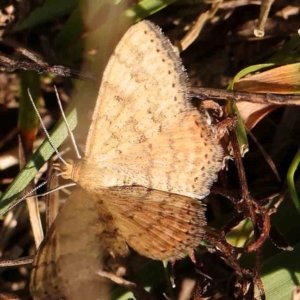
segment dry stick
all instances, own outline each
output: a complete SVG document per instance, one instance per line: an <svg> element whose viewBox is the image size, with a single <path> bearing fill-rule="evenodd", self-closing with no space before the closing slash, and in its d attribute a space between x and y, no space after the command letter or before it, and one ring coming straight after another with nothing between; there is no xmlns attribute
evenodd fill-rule
<svg viewBox="0 0 300 300"><path fill-rule="evenodd" d="M263 286L261 279L259 275L259 271L261 266L261 248L255 247L256 254L256 258L255 263L254 272L252 272L246 269L241 269L243 270L243 274L247 274L252 276L253 280L253 282L257 287L259 291L260 296L262 300L265 300L265 294ZM248 289L248 285L244 280L243 285L243 295L245 295ZM249 248L248 250L247 248L243 250L245 250L249 252ZM239 250L241 249L235 248L235 250ZM260 243L259 247L262 245ZM254 245L254 243L250 245ZM245 251L240 251L243 252Z"/></svg>
<svg viewBox="0 0 300 300"><path fill-rule="evenodd" d="M237 248L232 246L226 242L225 236L221 234L220 231L209 226L205 226L205 240L206 240L213 245L219 249L224 255L224 256L232 267L241 278L244 274L248 273L248 270L242 269L240 265L238 263L235 256L235 250L237 250ZM193 259L193 255L191 258ZM196 260L196 259L194 258L195 259L194 264Z"/></svg>
<svg viewBox="0 0 300 300"><path fill-rule="evenodd" d="M206 22L214 16L218 10L223 1L222 0L212 3L211 9L201 14L195 22L188 32L181 40L177 46L179 47L180 52L184 51L185 50L196 40L204 26Z"/></svg>
<svg viewBox="0 0 300 300"><path fill-rule="evenodd" d="M225 188L217 187L212 187L210 192L214 194L221 195L223 196L232 202L235 207L237 203L237 199L239 196L237 194L237 192L233 192L223 189Z"/></svg>
<svg viewBox="0 0 300 300"><path fill-rule="evenodd" d="M257 93L241 92L218 89L207 88L191 87L189 93L190 96L203 100L209 99L214 100L229 100L227 99L238 101L244 101L254 103L268 104L279 105L300 105L300 94L281 94L261 93Z"/></svg>
<svg viewBox="0 0 300 300"><path fill-rule="evenodd" d="M262 0L262 1L259 18L257 27L256 28L254 31L254 35L257 37L263 37L265 33L264 28L270 9L274 1L275 0Z"/></svg>
<svg viewBox="0 0 300 300"><path fill-rule="evenodd" d="M87 79L93 80L95 79L91 74L82 72L80 71L71 69L68 67L60 65L50 65L40 59L34 59L37 61L30 62L32 61L24 60L20 61L11 59L3 55L0 55L0 65L5 71L9 72L13 72L16 70L20 69L36 71L38 73L49 73L60 76L77 78L82 80ZM22 54L28 54L27 51L23 50ZM30 58L33 56L31 54Z"/></svg>
<svg viewBox="0 0 300 300"><path fill-rule="evenodd" d="M40 216L39 215L38 200L36 196L34 196L33 199L27 198L26 200L30 222L34 238L36 248L38 248L44 237L43 232ZM21 135L19 137L19 155L20 167L22 168L26 163L27 160L28 162L28 158L32 153L32 149L29 149L25 144ZM34 189L34 183L33 181L25 188L24 193L27 194L28 189Z"/></svg>
<svg viewBox="0 0 300 300"><path fill-rule="evenodd" d="M236 163L239 176L240 183L242 191L242 198L245 202L250 216L251 221L254 227L255 236L258 237L256 241L252 243L247 247L247 251L253 252L260 248L264 242L267 238L270 230L270 218L268 213L266 209L251 199L249 192L244 169L237 139L235 134L232 130L229 134L233 149L235 161ZM259 234L257 225L255 212L254 207L259 211L263 218L263 223L262 234Z"/></svg>
<svg viewBox="0 0 300 300"><path fill-rule="evenodd" d="M271 226L269 213L267 211L264 207L254 201L252 202L256 208L262 216L262 221L263 225L261 230L262 232L259 237L256 241L248 245L246 248L247 251L252 252L257 251L263 244L267 238L268 238Z"/></svg>
<svg viewBox="0 0 300 300"><path fill-rule="evenodd" d="M47 63L43 62L43 60L35 54L27 49L23 48L19 46L19 47L14 48L14 50L20 53L28 58L34 62L35 62L40 65L45 65L46 67Z"/></svg>
<svg viewBox="0 0 300 300"><path fill-rule="evenodd" d="M255 284L257 287L258 288L261 299L261 300L265 300L266 298L264 289L262 281L259 275L259 273L261 265L261 249L258 249L256 256L255 267L255 274L254 278Z"/></svg>
<svg viewBox="0 0 300 300"><path fill-rule="evenodd" d="M221 4L220 9L227 10L232 10L237 8L237 7L249 5L261 5L261 0L237 0L233 1L225 1L225 2Z"/></svg>
<svg viewBox="0 0 300 300"><path fill-rule="evenodd" d="M229 133L232 146L239 176L240 183L242 191L242 197L245 202L247 206L254 229L255 237L259 236L257 240L249 245L246 250L251 252L256 250L256 261L254 279L257 286L259 290L261 298L263 300L265 299L265 294L261 280L259 276L259 271L261 264L261 257L260 248L269 235L270 227L270 218L265 208L261 206L251 199L248 188L245 172L243 166L238 142L235 133L232 131ZM263 226L262 233L259 235L254 208L255 205L259 212L262 216L263 222Z"/></svg>
<svg viewBox="0 0 300 300"><path fill-rule="evenodd" d="M136 284L116 275L105 271L100 270L96 272L98 275L104 278L110 279L113 282L131 291L137 299L149 300L153 300L153 298L151 295L151 294L141 287L140 287Z"/></svg>
<svg viewBox="0 0 300 300"><path fill-rule="evenodd" d="M34 256L28 256L24 257L15 259L8 260L4 259L0 259L0 267L13 267L18 266L29 265L33 263L34 261Z"/></svg>
<svg viewBox="0 0 300 300"><path fill-rule="evenodd" d="M289 104L300 104L300 96L296 95L260 94L240 92L236 92L224 90L211 89L197 88L192 88L190 93L198 93L193 95L201 99L213 99L217 100L224 99L231 99L243 101L247 101L259 103L270 103L271 98L271 104L288 104L283 102L283 99L293 100L293 103L290 102ZM237 143L233 142L233 147L236 147L235 153L235 157L241 183L243 198L246 201L252 222L255 227L255 223L255 215L252 204L249 194L245 173L243 168L241 156L239 150ZM248 247L248 251L254 251L259 248L266 239L268 235L270 228L270 218L266 211L263 207L259 205L254 202L254 205L258 207L260 213L263 215L264 219L262 233L257 240ZM236 141L235 135L232 132L231 135L234 141Z"/></svg>
<svg viewBox="0 0 300 300"><path fill-rule="evenodd" d="M256 225L256 218L255 213L251 199L249 196L249 192L247 183L246 176L243 166L240 150L236 135L232 130L231 132L229 132L230 139L232 146L234 154L235 161L239 177L240 184L242 193L242 198L245 202L247 206L251 221L255 229Z"/></svg>
<svg viewBox="0 0 300 300"><path fill-rule="evenodd" d="M251 244L246 250L251 252L252 251L256 251L254 271L253 281L258 289L261 300L265 300L266 298L262 281L259 274L262 263L262 247L261 249L262 244L265 240L266 239L264 238L269 236L270 226L270 219L268 215L266 218L265 214L268 213L264 207L260 207L258 210L261 212L263 208L264 212L262 215L262 219L263 227L262 233L260 237L256 242ZM253 249L251 250L250 248L252 245ZM260 239L263 241L259 242L259 240Z"/></svg>
<svg viewBox="0 0 300 300"><path fill-rule="evenodd" d="M49 193L46 197L46 208L47 206L46 213L46 233L47 233L56 217L58 213L59 209L59 196L57 192L53 192L55 193ZM52 176L53 179L47 182L47 191L51 191L54 188L58 186L58 178L59 177L55 176L57 171L55 170L54 169L52 164L49 164L49 167L47 171L47 178L49 178L54 172L54 177Z"/></svg>

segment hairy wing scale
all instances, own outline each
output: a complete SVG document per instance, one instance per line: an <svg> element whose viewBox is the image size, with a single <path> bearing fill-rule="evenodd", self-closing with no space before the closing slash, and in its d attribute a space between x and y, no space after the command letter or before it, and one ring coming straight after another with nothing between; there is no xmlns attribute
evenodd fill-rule
<svg viewBox="0 0 300 300"><path fill-rule="evenodd" d="M150 190L143 187L124 187L122 188L113 188L105 190L101 194L109 210L112 214L119 234L123 236L127 243L140 254L154 259L165 260L170 260L180 258L186 255L189 249L195 248L199 243L204 234L205 218L204 213L205 209L197 200L183 196L154 190Z"/></svg>
<svg viewBox="0 0 300 300"><path fill-rule="evenodd" d="M214 138L213 127L207 125L205 113L198 111L192 107L187 98L187 92L189 86L187 76L183 69L180 59L167 38L163 36L159 28L146 20L131 27L126 33L116 48L108 63L104 73L94 114L86 146L86 156L81 165L81 173L78 179L78 183L84 186L91 181L91 177L96 176L100 186L107 187L127 185L139 185L151 188L197 198L202 198L206 196L212 183L216 178L216 174L222 165L222 150L218 142ZM98 177L96 170L102 170Z"/></svg>

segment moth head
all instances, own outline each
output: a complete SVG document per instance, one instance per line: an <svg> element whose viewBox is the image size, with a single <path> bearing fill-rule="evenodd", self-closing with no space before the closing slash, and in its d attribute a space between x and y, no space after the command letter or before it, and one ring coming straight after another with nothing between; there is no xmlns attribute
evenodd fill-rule
<svg viewBox="0 0 300 300"><path fill-rule="evenodd" d="M74 166L74 162L71 160L69 159L64 162L66 163L58 163L53 165L55 170L59 171L61 174L62 178L67 179L72 179L73 177Z"/></svg>

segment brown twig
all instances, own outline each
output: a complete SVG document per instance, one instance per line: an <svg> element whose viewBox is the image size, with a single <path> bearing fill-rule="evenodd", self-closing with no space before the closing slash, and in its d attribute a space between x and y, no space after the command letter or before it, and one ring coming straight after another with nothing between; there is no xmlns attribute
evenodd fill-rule
<svg viewBox="0 0 300 300"><path fill-rule="evenodd" d="M256 241L250 244L246 247L246 250L249 252L256 252L263 244L269 236L270 228L271 228L270 217L266 209L255 201L252 201L253 205L255 206L257 211L259 212L259 216L261 217L261 221L262 225L260 226L259 226L261 230L261 233ZM257 224L259 223L258 221Z"/></svg>
<svg viewBox="0 0 300 300"><path fill-rule="evenodd" d="M36 248L38 248L44 237L41 221L39 213L38 200L34 192L33 197L26 199L31 227L32 229ZM29 158L32 153L32 149L33 143L31 146L24 136L20 132L19 139L19 155L20 169L25 165ZM31 182L25 189L23 193L25 195L30 191L35 188L34 182Z"/></svg>
<svg viewBox="0 0 300 300"><path fill-rule="evenodd" d="M241 188L242 196L242 201L245 201L249 214L251 220L254 227L255 227L256 223L256 218L251 199L249 196L249 191L245 173L240 152L240 150L237 138L234 132L232 130L229 134L234 154L235 161L237 168Z"/></svg>
<svg viewBox="0 0 300 300"><path fill-rule="evenodd" d="M293 95L289 94L279 94L261 93L257 93L241 92L218 89L206 88L192 87L189 92L189 96L204 100L210 99L213 100L227 100L244 101L254 103L268 104L279 105L300 105L300 95L296 94Z"/></svg>
<svg viewBox="0 0 300 300"><path fill-rule="evenodd" d="M27 70L35 71L38 73L50 73L56 75L65 77L69 77L81 79L87 79L94 80L95 78L90 74L86 73L76 70L74 70L68 67L60 65L50 65L40 59L35 58L34 61L22 60L14 60L5 56L0 54L0 64L2 70L8 72L13 72L20 69ZM21 53L26 55L31 58L35 56L27 54L28 50Z"/></svg>
<svg viewBox="0 0 300 300"><path fill-rule="evenodd" d="M249 5L260 5L261 3L261 1L259 0L237 0L233 1L225 1L225 2L221 4L220 9L236 9L237 7Z"/></svg>
<svg viewBox="0 0 300 300"><path fill-rule="evenodd" d="M248 274L252 277L252 283L257 286L260 294L260 298L264 300L265 299L265 295L262 283L259 274L261 263L261 255L260 251L261 247L269 235L271 225L270 224L270 218L266 209L254 201L250 196L247 183L246 176L244 169L237 139L234 132L232 130L229 134L238 171L242 195L242 201L235 200L233 195L226 193L226 197L235 205L239 212L244 205L246 210L242 210L242 214L238 214L223 227L219 235L219 239L213 236L208 229L209 240L220 249L228 261L235 270L239 276L243 277ZM225 235L234 226L246 217L250 217L252 224L253 224L256 240L243 248L234 247L226 243ZM256 258L255 266L253 271L241 268L235 256L238 252L242 253L247 252L255 252ZM246 281L242 281L243 291L243 295L246 295Z"/></svg>
<svg viewBox="0 0 300 300"><path fill-rule="evenodd" d="M269 215L266 209L259 204L254 201L250 196L246 179L245 171L244 170L240 153L239 146L235 133L232 130L229 134L233 150L239 176L240 183L242 191L242 199L244 200L254 228L254 232L256 237L258 237L256 241L248 245L245 249L248 252L256 252L256 261L254 271L254 275L253 280L256 286L258 287L261 299L264 300L265 298L265 294L261 280L259 275L259 271L261 266L261 257L260 250L263 244L269 235L271 225ZM254 208L258 211L259 215L259 220L261 217L261 222L257 222L256 215ZM260 226L257 225L262 222L261 234L258 229Z"/></svg>
<svg viewBox="0 0 300 300"><path fill-rule="evenodd" d="M6 260L7 259L0 259L0 267L12 267L24 265L28 265L32 264L34 260L34 256L25 256L27 257L23 257L14 259L10 259Z"/></svg>
<svg viewBox="0 0 300 300"><path fill-rule="evenodd" d="M46 232L49 230L57 215L59 210L59 195L57 191L56 192L50 193L46 195L46 204L47 208L46 211ZM50 191L58 186L58 177L54 175L58 172L53 168L53 164L51 162L47 171L47 178L52 178L52 180L49 180L47 184L47 191Z"/></svg>
<svg viewBox="0 0 300 300"><path fill-rule="evenodd" d="M97 271L97 274L102 277L109 279L115 283L131 291L137 299L150 300L154 300L150 293L148 292L144 289L140 287L136 284L114 274L105 271L99 270L101 271Z"/></svg>
<svg viewBox="0 0 300 300"><path fill-rule="evenodd" d="M228 199L229 200L236 206L237 202L238 193L237 192L233 192L225 189L224 188L216 187L213 186L211 190L211 193L221 195Z"/></svg>
<svg viewBox="0 0 300 300"><path fill-rule="evenodd" d="M207 241L219 249L223 253L224 257L239 276L242 277L245 272L240 266L237 261L235 255L237 248L232 246L226 242L225 235L221 232L209 226L205 226L205 234L206 232L205 238Z"/></svg>
<svg viewBox="0 0 300 300"><path fill-rule="evenodd" d="M212 18L215 15L223 1L221 0L213 3L210 9L200 15L187 33L181 40L177 45L180 51L181 52L185 50L196 40L204 26L206 22Z"/></svg>
<svg viewBox="0 0 300 300"><path fill-rule="evenodd" d="M259 274L260 273L261 261L262 257L261 256L261 249L257 249L259 250L256 252L255 266L254 271L255 273L254 278L254 282L259 292L259 293L261 300L265 300L266 298L264 289L262 281Z"/></svg>
<svg viewBox="0 0 300 300"><path fill-rule="evenodd" d="M274 1L275 0L262 0L262 1L259 18L257 26L255 30L254 31L254 35L257 37L263 37L265 33L264 29L266 21L268 17L269 12Z"/></svg>

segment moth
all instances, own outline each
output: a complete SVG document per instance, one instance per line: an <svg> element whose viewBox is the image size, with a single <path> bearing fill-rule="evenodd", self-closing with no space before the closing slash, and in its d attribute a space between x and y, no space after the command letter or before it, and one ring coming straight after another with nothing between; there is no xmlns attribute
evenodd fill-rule
<svg viewBox="0 0 300 300"><path fill-rule="evenodd" d="M59 165L64 178L72 179L77 185L61 210L37 252L31 276L30 290L34 299L105 299L107 292L102 278L95 272L104 268L104 261L112 257L125 257L132 248L141 255L157 260L172 260L184 257L190 249L197 247L204 235L205 217L205 208L199 200L207 195L222 166L223 150L215 136L214 127L208 121L204 109L198 110L192 106L188 98L189 82L179 57L168 39L162 34L160 29L149 21L142 21L132 26L123 36L112 55L105 69L87 139L84 158L80 161Z"/></svg>

